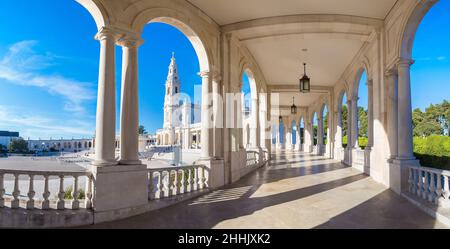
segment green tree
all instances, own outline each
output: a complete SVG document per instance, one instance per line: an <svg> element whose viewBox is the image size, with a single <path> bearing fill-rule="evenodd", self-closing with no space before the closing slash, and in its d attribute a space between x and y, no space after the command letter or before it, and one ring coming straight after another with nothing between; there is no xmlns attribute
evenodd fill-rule
<svg viewBox="0 0 450 249"><path fill-rule="evenodd" d="M148 134L144 126L142 125L140 125L139 128L139 134L142 135Z"/></svg>
<svg viewBox="0 0 450 249"><path fill-rule="evenodd" d="M367 138L368 136L368 111L366 110L362 107L358 107L358 121L359 137L362 137Z"/></svg>
<svg viewBox="0 0 450 249"><path fill-rule="evenodd" d="M444 99L443 103L434 105L432 104L423 112L422 110L418 109L413 110L412 116L413 130L413 135L418 136L443 135L450 136L450 126L449 128L450 120L450 102Z"/></svg>
<svg viewBox="0 0 450 249"><path fill-rule="evenodd" d="M9 145L9 151L12 153L23 153L28 152L28 145L27 140L26 142L23 138L20 138L12 140L10 144Z"/></svg>

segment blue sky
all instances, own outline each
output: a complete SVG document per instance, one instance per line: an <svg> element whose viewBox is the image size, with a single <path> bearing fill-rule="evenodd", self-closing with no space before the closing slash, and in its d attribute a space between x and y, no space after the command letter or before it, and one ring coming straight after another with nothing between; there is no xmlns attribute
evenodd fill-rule
<svg viewBox="0 0 450 249"><path fill-rule="evenodd" d="M16 0L1 2L0 31L0 130L19 131L24 138L90 137L94 134L99 52L99 43L93 39L96 32L96 26L90 14L81 6L73 0L44 0L38 1ZM139 54L139 82L140 122L151 132L162 126L163 116L164 85L171 54L175 52L182 83L182 91L194 96L194 86L202 81L197 74L199 67L194 49L184 35L176 29L168 25L154 23L146 27L143 36L145 43L141 46ZM413 107L423 108L431 103L438 103L449 96L450 88L450 29L439 28L450 26L450 1L441 1L429 12L418 31L413 51L416 61L412 69ZM120 88L120 73L121 49L117 47L117 94ZM367 90L363 86L360 91L361 103L367 103ZM117 109L120 104L118 94Z"/></svg>

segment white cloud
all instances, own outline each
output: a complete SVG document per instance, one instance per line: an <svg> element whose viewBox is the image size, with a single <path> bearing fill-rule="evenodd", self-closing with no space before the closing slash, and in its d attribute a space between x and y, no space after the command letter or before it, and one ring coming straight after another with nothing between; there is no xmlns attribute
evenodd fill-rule
<svg viewBox="0 0 450 249"><path fill-rule="evenodd" d="M440 61L443 61L447 59L446 56L440 56L436 58L438 59L436 60Z"/></svg>
<svg viewBox="0 0 450 249"><path fill-rule="evenodd" d="M30 41L23 41L13 44L3 58L0 58L0 79L6 80L10 83L19 85L37 87L46 89L51 94L62 96L65 100L64 110L83 114L85 111L83 104L87 101L95 99L95 92L89 87L93 85L87 82L83 82L72 79L56 74L47 74L41 73L42 69L46 69L52 66L53 61L58 57L50 53L38 54L32 49L38 42L29 40Z"/></svg>
<svg viewBox="0 0 450 249"><path fill-rule="evenodd" d="M19 108L3 106L0 105L0 124L2 124L2 129L6 129L14 131L20 131L22 137L27 138L29 137L33 139L39 138L60 137L65 137L67 138L71 136L76 137L88 137L92 136L95 128L95 122L76 120L71 120L52 118L41 116Z"/></svg>

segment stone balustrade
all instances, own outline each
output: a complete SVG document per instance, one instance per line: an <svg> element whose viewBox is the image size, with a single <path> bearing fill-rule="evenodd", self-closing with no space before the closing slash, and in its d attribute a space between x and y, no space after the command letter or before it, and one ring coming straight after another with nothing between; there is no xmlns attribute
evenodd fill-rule
<svg viewBox="0 0 450 249"><path fill-rule="evenodd" d="M91 173L86 171L73 172L61 171L36 171L26 170L4 169L0 169L0 208L8 207L6 203L10 203L9 208L14 209L25 208L29 210L37 209L48 210L53 209L62 210L67 209L76 210L80 209L79 188L79 179L86 176L87 188L85 191L84 208L89 209L92 207L92 190L93 178ZM8 176L12 177L13 185L10 201L5 198L5 177ZM72 178L72 190L70 204L65 198L66 193L65 192L64 179L68 178ZM38 180L43 182L42 198L36 198L35 184ZM56 193L51 193L49 186L49 180L58 180L58 192ZM28 181L28 189L21 189L19 182L24 180ZM20 198L20 194L25 192L27 197L26 200ZM50 198L52 194L57 196L56 200ZM38 201L39 205L36 205Z"/></svg>
<svg viewBox="0 0 450 249"><path fill-rule="evenodd" d="M203 165L191 165L189 166L183 166L159 168L153 168L148 171L149 182L148 187L148 194L149 200L160 199L166 198L205 189L209 188L209 168Z"/></svg>
<svg viewBox="0 0 450 249"><path fill-rule="evenodd" d="M255 150L247 150L246 153L246 165L247 167L251 167L259 164L260 158L259 152Z"/></svg>
<svg viewBox="0 0 450 249"><path fill-rule="evenodd" d="M409 185L409 192L431 203L441 206L450 204L449 198L450 194L449 183L450 171L441 170L424 167L409 166L409 177L408 181Z"/></svg>

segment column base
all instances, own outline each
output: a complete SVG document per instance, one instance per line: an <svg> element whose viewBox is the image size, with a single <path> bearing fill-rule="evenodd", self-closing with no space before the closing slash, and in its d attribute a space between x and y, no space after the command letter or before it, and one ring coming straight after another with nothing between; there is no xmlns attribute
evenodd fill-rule
<svg viewBox="0 0 450 249"><path fill-rule="evenodd" d="M142 164L136 165L128 165L124 166L120 165L105 167L100 167L92 166L91 169L94 178L93 195L93 210L96 212L110 211L134 207L148 203L148 173L147 166Z"/></svg>
<svg viewBox="0 0 450 249"><path fill-rule="evenodd" d="M409 171L408 170L409 166L420 166L420 162L418 160L412 159L405 160L396 158L398 159L391 160L393 161L390 163L389 176L389 187L394 191L399 194L403 192L407 192L409 187L408 184L409 175Z"/></svg>
<svg viewBox="0 0 450 249"><path fill-rule="evenodd" d="M91 163L91 165L96 167L113 166L118 165L118 162L115 160L95 160Z"/></svg>
<svg viewBox="0 0 450 249"><path fill-rule="evenodd" d="M121 165L140 165L143 163L139 160L119 160L118 164Z"/></svg>

